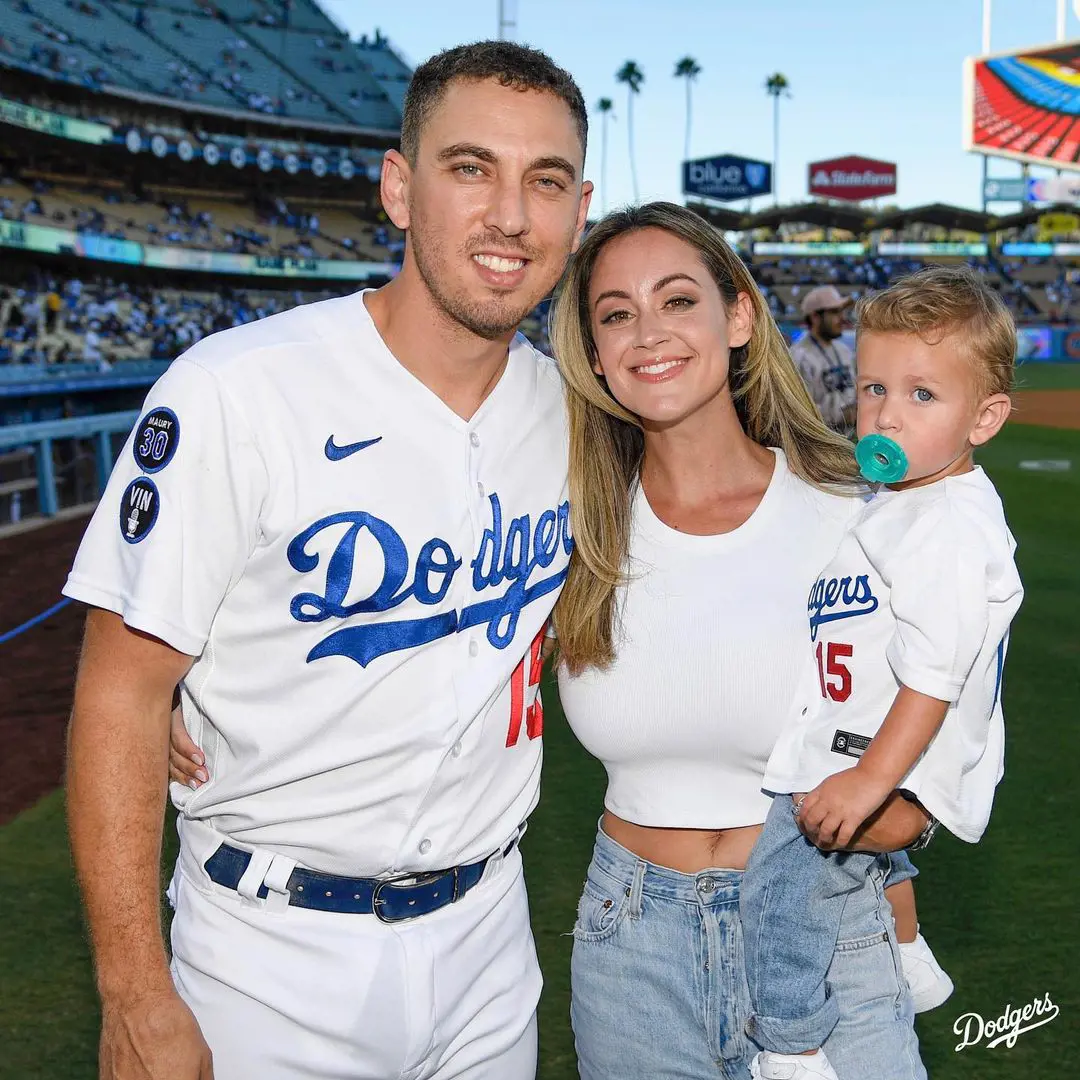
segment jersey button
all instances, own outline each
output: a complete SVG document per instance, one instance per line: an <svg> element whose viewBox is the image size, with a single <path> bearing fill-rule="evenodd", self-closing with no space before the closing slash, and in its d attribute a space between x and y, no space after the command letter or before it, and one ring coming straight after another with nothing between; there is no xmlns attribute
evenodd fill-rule
<svg viewBox="0 0 1080 1080"><path fill-rule="evenodd" d="M460 742L456 742L451 749L451 753L454 758L456 758L460 756L462 752L462 746Z"/></svg>
<svg viewBox="0 0 1080 1080"><path fill-rule="evenodd" d="M483 483L478 481L477 484L477 489L478 493L481 497L485 497L485 489Z"/></svg>
<svg viewBox="0 0 1080 1080"><path fill-rule="evenodd" d="M469 654L471 657L475 657L478 655L479 649L478 643L474 640L470 640L468 648Z"/></svg>
<svg viewBox="0 0 1080 1080"><path fill-rule="evenodd" d="M420 854L425 855L430 851L431 845L431 841L425 837L418 845L418 850Z"/></svg>
<svg viewBox="0 0 1080 1080"><path fill-rule="evenodd" d="M480 436L475 432L471 432L469 438L470 443L474 448L480 446Z"/></svg>

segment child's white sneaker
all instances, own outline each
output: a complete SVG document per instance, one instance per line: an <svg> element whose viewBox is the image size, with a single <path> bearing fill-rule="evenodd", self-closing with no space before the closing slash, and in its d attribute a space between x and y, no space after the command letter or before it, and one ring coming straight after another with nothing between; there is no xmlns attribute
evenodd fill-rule
<svg viewBox="0 0 1080 1080"><path fill-rule="evenodd" d="M839 1080L824 1051L819 1048L813 1055L796 1055L765 1051L758 1053L751 1062L751 1075L754 1080Z"/></svg>
<svg viewBox="0 0 1080 1080"><path fill-rule="evenodd" d="M921 933L917 933L914 942L899 943L903 971L911 992L916 1013L932 1010L945 1002L953 992L955 985L939 964Z"/></svg>

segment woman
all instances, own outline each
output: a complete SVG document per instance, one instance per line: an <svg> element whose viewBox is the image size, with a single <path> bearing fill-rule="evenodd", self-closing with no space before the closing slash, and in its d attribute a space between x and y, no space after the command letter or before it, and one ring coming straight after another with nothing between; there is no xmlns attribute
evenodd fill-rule
<svg viewBox="0 0 1080 1080"><path fill-rule="evenodd" d="M560 651L560 694L567 718L583 745L606 765L609 781L604 810L574 932L572 1014L582 1079L747 1077L756 1048L743 1032L748 1007L738 910L739 878L770 804L759 783L773 743L798 696L809 646L804 601L817 572L830 558L859 499L850 445L827 430L816 415L761 295L735 253L697 215L666 203L610 214L591 231L573 263L554 311L552 343L568 385L572 520L577 554L554 616ZM888 856L862 892L851 897L829 978L844 1015L825 1048L841 1077L924 1079L884 888ZM867 850L892 850L916 838L927 818L896 799L861 839Z"/></svg>
<svg viewBox="0 0 1080 1080"><path fill-rule="evenodd" d="M563 706L576 735L609 769L606 805L574 932L572 1015L582 1080L747 1077L756 1048L742 1032L748 1005L738 913L738 880L770 804L759 788L766 759L799 689L807 646L805 600L811 581L832 554L858 499L851 446L821 424L757 288L737 257L710 227L682 207L659 203L609 215L590 232L573 264L554 310L553 341L568 387L575 559L556 613ZM923 1080L908 997L899 969L882 882L888 865L884 858L879 873L852 903L830 977L844 1016L826 1047L841 1076ZM866 850L895 850L917 837L928 820L918 808L893 799L860 838ZM205 781L182 726L174 726L173 779Z"/></svg>

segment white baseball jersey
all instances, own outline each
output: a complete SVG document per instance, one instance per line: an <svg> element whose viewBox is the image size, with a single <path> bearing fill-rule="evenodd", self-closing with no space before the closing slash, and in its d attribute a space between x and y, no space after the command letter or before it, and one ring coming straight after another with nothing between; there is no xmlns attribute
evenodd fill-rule
<svg viewBox="0 0 1080 1080"><path fill-rule="evenodd" d="M856 405L855 362L851 349L839 338L824 346L808 330L791 348L792 358L826 424L837 430L845 429L844 410Z"/></svg>
<svg viewBox="0 0 1080 1080"><path fill-rule="evenodd" d="M561 385L553 362L516 337L503 376L472 419L462 420L396 360L378 334L361 293L292 310L206 338L179 358L149 393L143 417L122 452L63 591L71 597L120 613L128 624L197 659L182 686L185 723L206 754L211 781L196 792L173 785L177 808L241 844L264 846L320 871L361 876L440 869L482 858L503 845L537 803L541 758L540 650L546 621L564 579L571 549L567 495L567 438Z"/></svg>
<svg viewBox="0 0 1080 1080"><path fill-rule="evenodd" d="M808 606L816 702L783 731L770 759L763 785L770 792L808 791L828 776L855 765L886 717L901 685L950 704L943 725L899 786L909 790L954 834L970 843L978 840L987 826L995 788L1003 773L1004 729L1000 692L1010 624L1024 595L1014 561L1015 546L997 492L981 468L927 486L900 492L883 489L873 496L810 592Z"/></svg>

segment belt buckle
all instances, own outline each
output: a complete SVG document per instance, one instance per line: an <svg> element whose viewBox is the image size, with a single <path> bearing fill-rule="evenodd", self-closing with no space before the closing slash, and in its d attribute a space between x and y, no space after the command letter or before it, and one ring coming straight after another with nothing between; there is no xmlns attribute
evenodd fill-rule
<svg viewBox="0 0 1080 1080"><path fill-rule="evenodd" d="M451 896L448 902L455 903L461 895L460 890L459 868L455 866L452 870L420 875L406 874L380 880L376 884L372 897L372 909L376 917L383 923L394 923L420 917L425 912L393 916L384 913L381 909L386 902L381 895L384 889L389 888L402 890L427 885L451 873L453 881Z"/></svg>

